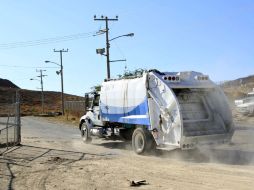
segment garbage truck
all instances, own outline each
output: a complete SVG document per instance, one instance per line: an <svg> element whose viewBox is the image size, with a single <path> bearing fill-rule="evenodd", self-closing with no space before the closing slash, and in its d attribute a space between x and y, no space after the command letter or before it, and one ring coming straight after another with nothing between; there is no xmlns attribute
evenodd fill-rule
<svg viewBox="0 0 254 190"><path fill-rule="evenodd" d="M234 131L234 127L231 110L225 94L215 83L210 80L209 76L201 73L192 71L186 72L161 72L157 70L150 70L137 77L106 80L102 83L100 92L93 94L91 105L86 114L80 118L80 122L79 127L83 141L87 143L91 142L93 136L105 138L116 137L121 137L122 139L131 140L133 149L138 154L143 154L155 148L166 150L180 149L184 150L193 149L199 146L221 144L230 142Z"/></svg>

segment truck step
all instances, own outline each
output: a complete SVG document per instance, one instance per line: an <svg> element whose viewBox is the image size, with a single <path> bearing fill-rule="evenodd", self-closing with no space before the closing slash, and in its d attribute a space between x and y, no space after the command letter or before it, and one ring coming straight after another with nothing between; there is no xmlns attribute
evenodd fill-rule
<svg viewBox="0 0 254 190"><path fill-rule="evenodd" d="M179 146L173 145L165 145L161 146L157 146L156 149L163 150L167 150L168 151L173 150L179 148Z"/></svg>

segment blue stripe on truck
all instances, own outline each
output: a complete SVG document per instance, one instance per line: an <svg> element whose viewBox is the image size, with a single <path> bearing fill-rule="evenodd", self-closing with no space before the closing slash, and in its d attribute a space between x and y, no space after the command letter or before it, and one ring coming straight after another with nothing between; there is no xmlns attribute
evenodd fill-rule
<svg viewBox="0 0 254 190"><path fill-rule="evenodd" d="M103 121L117 122L121 123L130 124L149 125L150 125L150 121L148 111L148 103L146 98L143 102L135 107L131 108L117 107L113 106L109 106L102 103L100 104L101 116ZM132 110L128 112L127 112L124 110Z"/></svg>

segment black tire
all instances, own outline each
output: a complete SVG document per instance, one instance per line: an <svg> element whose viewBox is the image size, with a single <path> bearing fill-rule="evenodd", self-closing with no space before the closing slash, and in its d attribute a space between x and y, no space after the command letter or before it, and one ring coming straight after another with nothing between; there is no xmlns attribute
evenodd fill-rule
<svg viewBox="0 0 254 190"><path fill-rule="evenodd" d="M84 143L90 143L92 140L91 136L90 138L88 132L88 128L85 122L83 124L82 122L80 133L81 131L81 136Z"/></svg>
<svg viewBox="0 0 254 190"><path fill-rule="evenodd" d="M138 154L144 154L151 151L153 149L153 145L154 143L153 138L150 132L144 128L139 127L134 130L132 137L132 147L134 151Z"/></svg>

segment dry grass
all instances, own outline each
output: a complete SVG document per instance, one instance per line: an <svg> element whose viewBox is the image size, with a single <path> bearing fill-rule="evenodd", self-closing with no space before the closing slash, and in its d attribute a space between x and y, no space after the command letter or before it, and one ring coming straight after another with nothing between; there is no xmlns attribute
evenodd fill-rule
<svg viewBox="0 0 254 190"><path fill-rule="evenodd" d="M74 116L70 115L67 118L66 114L65 116L57 116L49 117L45 117L47 120L51 122L56 123L68 124L72 126L78 127L79 123L79 117Z"/></svg>

